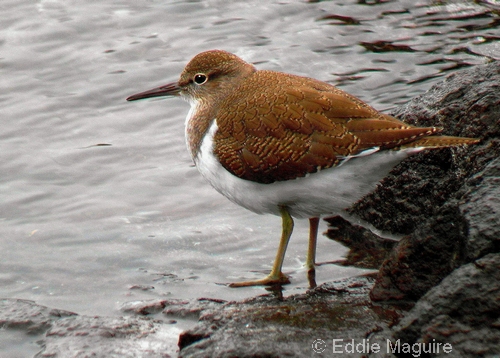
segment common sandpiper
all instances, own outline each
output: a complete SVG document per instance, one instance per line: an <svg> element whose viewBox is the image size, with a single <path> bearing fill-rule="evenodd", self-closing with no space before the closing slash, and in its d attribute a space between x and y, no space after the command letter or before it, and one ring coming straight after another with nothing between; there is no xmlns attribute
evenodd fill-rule
<svg viewBox="0 0 500 358"><path fill-rule="evenodd" d="M229 284L233 287L290 283L281 269L294 224L293 218L308 218L310 226L309 242L305 265L310 277L314 277L317 233L320 215L340 213L374 189L376 185L397 164L410 155L426 149L475 144L479 139L438 135L443 129L436 127L418 127L407 124L389 115L379 112L357 98L329 84L315 79L267 70L259 70L235 55L222 50L213 50L199 53L186 65L178 81L130 96L129 101L161 96L180 96L188 101L191 107L186 119L186 142L193 161L200 172L216 190L238 205L260 214L268 213L282 216L282 233L272 271L265 278Z"/></svg>

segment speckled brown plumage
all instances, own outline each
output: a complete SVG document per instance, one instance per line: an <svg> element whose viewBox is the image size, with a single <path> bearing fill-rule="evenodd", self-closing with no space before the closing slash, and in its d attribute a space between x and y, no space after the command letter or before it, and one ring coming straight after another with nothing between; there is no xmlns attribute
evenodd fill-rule
<svg viewBox="0 0 500 358"><path fill-rule="evenodd" d="M468 138L427 137L440 131L440 128L430 127L424 128L411 126L377 111L358 99L328 84L312 79L269 71L256 71L244 79L234 91L221 101L215 114L218 128L214 138L214 152L223 166L237 177L262 183L269 183L302 177L319 170L336 166L346 157L355 155L370 148L377 147L384 149L406 146L417 140L418 146L446 146L476 142ZM421 138L430 138L425 141Z"/></svg>

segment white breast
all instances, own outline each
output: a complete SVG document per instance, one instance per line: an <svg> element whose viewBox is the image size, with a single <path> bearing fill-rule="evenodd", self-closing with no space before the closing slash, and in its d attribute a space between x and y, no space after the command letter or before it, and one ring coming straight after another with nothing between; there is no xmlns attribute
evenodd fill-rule
<svg viewBox="0 0 500 358"><path fill-rule="evenodd" d="M352 158L339 166L308 175L307 177L268 184L263 184L241 179L228 172L218 161L213 152L213 137L217 130L216 120L214 120L202 142L201 147L194 161L199 171L210 183L219 192L235 203L257 213L271 213L279 215L278 205L287 205L292 216L300 218L314 217L324 214L340 213L374 189L377 183L398 163L410 154L418 151L423 148L414 148L401 151L380 151L357 157Z"/></svg>

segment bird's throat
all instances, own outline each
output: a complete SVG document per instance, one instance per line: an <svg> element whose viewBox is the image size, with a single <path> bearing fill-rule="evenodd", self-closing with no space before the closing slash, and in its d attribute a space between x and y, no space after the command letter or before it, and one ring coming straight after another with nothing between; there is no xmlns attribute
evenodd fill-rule
<svg viewBox="0 0 500 358"><path fill-rule="evenodd" d="M203 101L198 100L196 101L190 101L191 108L186 118L185 129L185 134L187 146L192 158L196 158L200 149L202 140L215 119L213 111L211 111L209 106Z"/></svg>

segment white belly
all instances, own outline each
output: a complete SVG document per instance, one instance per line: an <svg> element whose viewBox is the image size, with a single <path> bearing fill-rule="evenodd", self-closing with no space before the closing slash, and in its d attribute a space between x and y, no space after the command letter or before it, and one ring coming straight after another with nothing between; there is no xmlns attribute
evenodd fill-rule
<svg viewBox="0 0 500 358"><path fill-rule="evenodd" d="M315 217L324 214L331 214L340 213L367 194L372 191L378 182L387 175L394 166L410 154L422 149L416 148L400 151L381 151L351 159L339 166L311 174L306 177L292 180L276 182L269 184L262 184L239 178L228 172L218 161L213 152L213 136L217 128L215 120L203 140L199 153L194 160L199 171L210 183L215 189L232 201L237 204L259 214L268 213L279 215L279 206L284 205L288 207L291 215L297 218Z"/></svg>

